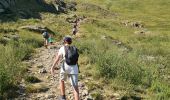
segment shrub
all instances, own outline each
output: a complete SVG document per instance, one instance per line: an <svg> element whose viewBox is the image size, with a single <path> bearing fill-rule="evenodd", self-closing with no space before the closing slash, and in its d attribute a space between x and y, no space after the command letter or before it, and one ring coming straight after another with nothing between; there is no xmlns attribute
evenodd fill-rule
<svg viewBox="0 0 170 100"><path fill-rule="evenodd" d="M38 77L33 76L27 76L25 80L28 82L33 83L37 83L41 81L37 78Z"/></svg>
<svg viewBox="0 0 170 100"><path fill-rule="evenodd" d="M31 41L34 39L24 39L26 40L13 41L11 40L6 46L0 45L0 77L0 96L3 98L8 98L11 93L8 94L8 91L13 89L13 86L16 85L17 85L18 81L22 79L21 78L25 75L21 75L23 69L20 67L22 66L21 61L29 58L33 52L33 48L38 47L40 42L36 41L37 40ZM23 41L27 41L28 42L23 42Z"/></svg>

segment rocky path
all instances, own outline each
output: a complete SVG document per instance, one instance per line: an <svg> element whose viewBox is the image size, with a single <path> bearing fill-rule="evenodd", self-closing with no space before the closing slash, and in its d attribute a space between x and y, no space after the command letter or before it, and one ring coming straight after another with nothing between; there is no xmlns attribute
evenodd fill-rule
<svg viewBox="0 0 170 100"><path fill-rule="evenodd" d="M46 49L44 47L36 49L36 54L30 60L26 61L30 66L28 70L29 74L29 75L37 77L39 80L40 78L40 82L36 83L30 83L26 85L25 82L22 82L20 91L19 91L21 95L20 96L20 97L15 100L58 100L60 91L59 90L59 67L55 66L57 67L55 71L56 72L55 77L57 78L53 79L51 78L50 69L52 65L53 61L53 60L61 45L54 45ZM92 100L90 96L89 95L88 90L84 83L83 84L80 80L79 83L80 94L81 100ZM68 80L66 83L66 94L67 100L73 100L72 89ZM35 92L31 93L27 93L24 91L31 91L36 90ZM28 87L26 86L30 86L30 90Z"/></svg>

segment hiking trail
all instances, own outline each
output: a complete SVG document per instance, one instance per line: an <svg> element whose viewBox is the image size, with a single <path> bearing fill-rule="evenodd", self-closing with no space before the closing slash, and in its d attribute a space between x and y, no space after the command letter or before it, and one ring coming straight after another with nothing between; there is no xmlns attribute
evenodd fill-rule
<svg viewBox="0 0 170 100"><path fill-rule="evenodd" d="M33 55L31 59L27 61L24 61L24 63L26 63L30 66L28 69L29 76L30 75L37 77L39 80L40 78L40 82L36 83L29 83L31 88L37 88L35 92L31 93L26 93L26 86L27 86L25 82L21 82L20 87L19 93L22 94L15 100L58 100L59 96L60 96L59 83L59 79L60 65L56 66L55 75L55 80L53 79L52 78L50 71L54 59L59 49L62 45L61 44L57 44L55 45L49 46L47 50L45 47L37 48L36 51L35 55ZM79 80L79 91L81 100L92 100L88 98L91 98L88 92L88 90L84 83L81 83ZM69 80L67 80L66 83L66 94L67 100L74 100L71 86Z"/></svg>

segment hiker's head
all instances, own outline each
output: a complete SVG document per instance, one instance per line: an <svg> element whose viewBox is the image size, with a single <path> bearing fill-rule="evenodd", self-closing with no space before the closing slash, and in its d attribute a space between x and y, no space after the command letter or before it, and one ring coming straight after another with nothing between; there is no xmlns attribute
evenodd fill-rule
<svg viewBox="0 0 170 100"><path fill-rule="evenodd" d="M64 43L67 44L71 44L72 42L72 38L70 37L64 37Z"/></svg>

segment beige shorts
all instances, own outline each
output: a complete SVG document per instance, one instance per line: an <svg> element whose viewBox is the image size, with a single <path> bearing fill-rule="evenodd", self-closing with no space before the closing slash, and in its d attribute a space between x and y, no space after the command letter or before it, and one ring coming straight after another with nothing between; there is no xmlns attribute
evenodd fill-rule
<svg viewBox="0 0 170 100"><path fill-rule="evenodd" d="M70 82L73 87L78 86L78 74L70 74L64 73L60 73L60 81L66 81L68 77L70 81Z"/></svg>

